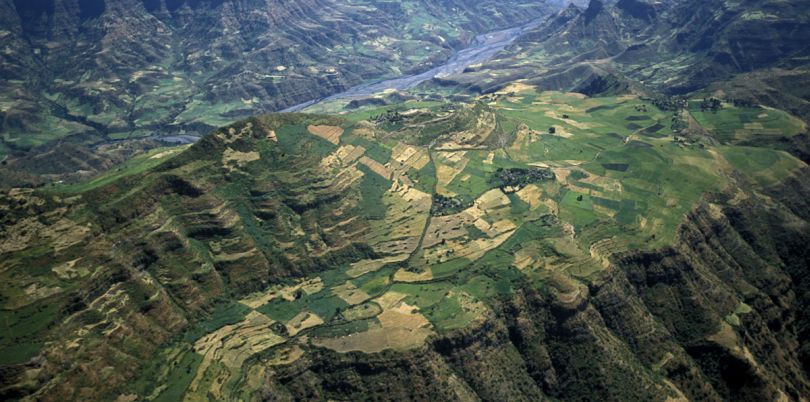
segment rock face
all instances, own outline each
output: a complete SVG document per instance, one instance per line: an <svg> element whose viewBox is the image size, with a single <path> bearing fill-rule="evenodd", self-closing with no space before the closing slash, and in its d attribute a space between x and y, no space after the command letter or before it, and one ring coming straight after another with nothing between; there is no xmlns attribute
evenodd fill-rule
<svg viewBox="0 0 810 402"><path fill-rule="evenodd" d="M54 0L30 1L4 0L0 4L0 40L4 102L9 102L0 115L0 130L6 135L3 148L25 149L67 136L89 132L102 138L192 132L203 134L218 126L262 112L273 111L330 94L368 80L424 70L462 46L476 33L514 26L547 14L552 7L542 2L518 0L508 2L455 0L357 3L329 0L281 1L245 0L223 1L131 0Z"/></svg>

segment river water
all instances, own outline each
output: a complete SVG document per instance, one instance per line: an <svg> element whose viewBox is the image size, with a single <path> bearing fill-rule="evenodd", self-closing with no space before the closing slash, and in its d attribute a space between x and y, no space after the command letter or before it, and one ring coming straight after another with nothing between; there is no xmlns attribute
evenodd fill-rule
<svg viewBox="0 0 810 402"><path fill-rule="evenodd" d="M516 40L522 33L539 25L543 21L538 19L523 26L477 35L469 46L455 53L446 63L419 74L404 76L392 79L359 85L327 97L312 100L284 109L279 112L295 112L300 111L310 106L326 101L364 98L390 89L399 90L409 89L434 78L440 78L462 73L468 67L488 60ZM177 144L194 143L199 137L188 135L177 135L158 138L162 141Z"/></svg>
<svg viewBox="0 0 810 402"><path fill-rule="evenodd" d="M468 67L488 60L507 46L513 43L522 33L539 25L542 20L535 20L523 26L482 34L475 37L470 46L455 53L446 63L419 74L407 76L371 83L363 84L350 88L345 91L326 97L309 101L283 110L280 112L296 112L316 104L326 101L345 99L363 98L389 90L404 90L409 89L434 78L440 78L461 73Z"/></svg>

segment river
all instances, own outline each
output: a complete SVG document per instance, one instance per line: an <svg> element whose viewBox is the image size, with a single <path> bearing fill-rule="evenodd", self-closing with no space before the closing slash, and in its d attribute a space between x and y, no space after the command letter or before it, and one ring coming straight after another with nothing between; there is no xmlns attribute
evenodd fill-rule
<svg viewBox="0 0 810 402"><path fill-rule="evenodd" d="M444 64L433 68L423 73L376 82L363 84L350 88L342 92L326 97L313 100L296 105L283 110L280 112L295 112L300 111L310 106L326 101L367 97L388 90L404 90L409 89L434 78L440 78L461 73L468 67L488 60L507 46L513 43L522 33L539 25L542 20L535 20L525 25L508 29L477 35L468 47L457 52Z"/></svg>
<svg viewBox="0 0 810 402"><path fill-rule="evenodd" d="M336 94L330 96L312 100L282 110L279 112L297 112L314 105L327 101L364 98L390 89L399 90L409 89L431 79L444 77L462 73L468 67L486 61L515 41L522 33L539 25L543 21L539 19L522 26L477 35L468 47L458 51L445 63L422 73L358 85ZM186 134L159 138L163 141L178 144L192 143L200 138Z"/></svg>

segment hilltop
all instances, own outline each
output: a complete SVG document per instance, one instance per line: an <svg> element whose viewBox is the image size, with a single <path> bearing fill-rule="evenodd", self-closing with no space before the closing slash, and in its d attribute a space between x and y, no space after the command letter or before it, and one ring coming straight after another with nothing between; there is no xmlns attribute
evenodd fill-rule
<svg viewBox="0 0 810 402"><path fill-rule="evenodd" d="M251 118L216 130L193 145L151 151L92 181L33 190L9 189L0 198L3 213L0 276L5 285L2 295L2 395L42 400L87 399L109 400L298 399L555 399L664 400L668 398L761 400L779 394L793 399L810 392L807 373L805 268L810 186L806 163L783 151L744 144L752 136L793 137L807 130L803 122L785 111L750 104L692 99L678 106L633 95L592 97L516 84L466 103L412 101L338 115L278 114Z"/></svg>

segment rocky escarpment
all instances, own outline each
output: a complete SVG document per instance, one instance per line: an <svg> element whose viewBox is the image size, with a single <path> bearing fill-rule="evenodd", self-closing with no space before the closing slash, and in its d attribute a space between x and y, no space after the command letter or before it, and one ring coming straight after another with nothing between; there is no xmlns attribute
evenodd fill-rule
<svg viewBox="0 0 810 402"><path fill-rule="evenodd" d="M751 192L712 196L686 218L676 245L654 252L630 253L614 257L611 270L583 286L566 289L553 283L545 291L524 286L481 325L435 338L431 344L413 352L366 355L357 353L341 354L324 351L279 370L268 381L265 395L285 399L353 398L360 395L383 399L427 399L446 398L497 400L535 400L545 398L564 400L771 400L781 398L799 400L810 391L808 376L808 265L810 258L806 245L810 237L808 194L810 187L804 171L785 184L759 194Z"/></svg>

